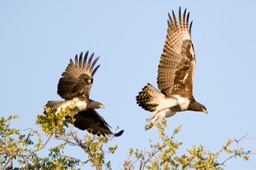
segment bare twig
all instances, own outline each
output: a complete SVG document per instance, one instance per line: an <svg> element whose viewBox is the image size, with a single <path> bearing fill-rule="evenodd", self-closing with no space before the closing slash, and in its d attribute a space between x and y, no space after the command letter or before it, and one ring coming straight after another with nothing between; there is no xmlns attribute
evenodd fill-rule
<svg viewBox="0 0 256 170"><path fill-rule="evenodd" d="M3 168L5 170L10 162L10 167L12 167L13 159L12 161L13 157L14 156L9 156L11 157L7 156L9 157L6 163Z"/></svg>
<svg viewBox="0 0 256 170"><path fill-rule="evenodd" d="M226 162L231 159L238 156L245 155L248 154L246 152L242 152L241 155L240 155L237 153L232 153L234 154L225 159L222 163L218 164L218 166L223 165L225 165ZM241 138L232 140L230 144L234 143L235 142L238 144L240 142L248 135L248 133L243 136ZM222 152L224 149L223 147L218 153L217 151L218 154Z"/></svg>
<svg viewBox="0 0 256 170"><path fill-rule="evenodd" d="M239 139L238 140L236 139L232 140L235 141L237 143L238 143L243 140L247 135L248 137L248 133L247 133Z"/></svg>
<svg viewBox="0 0 256 170"><path fill-rule="evenodd" d="M48 143L53 136L53 134L51 133L46 141L43 146L39 148L34 150L33 153L34 153L44 148ZM38 135L40 136L39 133ZM40 137L39 139L41 139Z"/></svg>

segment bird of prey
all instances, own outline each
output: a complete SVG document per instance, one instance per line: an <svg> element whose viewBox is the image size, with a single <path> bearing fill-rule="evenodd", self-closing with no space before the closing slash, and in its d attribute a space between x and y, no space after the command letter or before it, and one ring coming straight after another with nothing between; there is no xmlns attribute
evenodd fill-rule
<svg viewBox="0 0 256 170"><path fill-rule="evenodd" d="M97 61L98 61L99 57L93 60L94 52L89 58L89 52L87 51L83 57L82 51L78 59L78 55L75 56L75 62L70 58L70 62L65 70L62 74L62 76L59 81L57 93L65 100L63 101L47 101L46 107L50 108L56 114L65 109L69 108L71 113L74 114L75 121L74 122L74 126L82 130L86 130L92 134L103 135L107 135L112 134L115 136L122 136L123 130L114 134L112 132L109 128L110 127L106 121L97 113L95 109L104 107L102 103L89 99L90 92L93 82L93 77L100 65L95 66Z"/></svg>
<svg viewBox="0 0 256 170"><path fill-rule="evenodd" d="M93 77L100 65L94 67L99 58L98 56L95 60L93 60L94 52L88 60L88 50L83 57L83 53L81 52L80 56L76 55L75 58L75 62L70 58L70 62L64 72L63 72L58 84L58 88L57 92L59 96L66 100L62 101L48 101L45 107L48 107L57 114L62 110L65 110L68 106L73 114L79 113L77 112L82 111L89 109L102 108L104 107L102 103L92 100L89 97L93 81Z"/></svg>
<svg viewBox="0 0 256 170"><path fill-rule="evenodd" d="M158 74L157 81L158 87L160 91L148 83L136 97L137 104L147 111L154 111L154 114L147 118L147 122L152 120L152 124L160 118L168 117L172 116L177 112L189 110L203 112L207 113L206 107L200 103L196 101L193 95L193 87L194 71L196 62L193 44L192 45L191 34L192 22L189 22L189 11L187 14L186 8L183 13L180 7L179 9L179 14L177 19L173 10L172 12L172 16L169 14L168 26L166 40L164 46L163 51L160 58L160 62L158 66Z"/></svg>

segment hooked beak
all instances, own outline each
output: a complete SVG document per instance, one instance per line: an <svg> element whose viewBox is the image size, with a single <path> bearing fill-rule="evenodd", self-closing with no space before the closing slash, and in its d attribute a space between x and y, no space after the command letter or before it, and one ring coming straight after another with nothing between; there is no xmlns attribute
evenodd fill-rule
<svg viewBox="0 0 256 170"><path fill-rule="evenodd" d="M100 108L104 108L104 105L102 103L95 101L91 100L90 105L88 108L95 109Z"/></svg>
<svg viewBox="0 0 256 170"><path fill-rule="evenodd" d="M106 107L102 104L101 103L100 108L104 108Z"/></svg>

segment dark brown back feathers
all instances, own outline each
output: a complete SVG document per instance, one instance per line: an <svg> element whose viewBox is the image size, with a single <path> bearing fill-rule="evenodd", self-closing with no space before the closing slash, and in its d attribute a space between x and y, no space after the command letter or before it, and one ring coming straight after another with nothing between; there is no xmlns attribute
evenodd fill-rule
<svg viewBox="0 0 256 170"><path fill-rule="evenodd" d="M78 55L75 56L75 64L71 58L70 62L65 71L63 72L62 76L59 81L58 86L58 94L63 98L67 100L76 97L89 97L89 95L93 80L93 77L100 65L98 65L94 68L95 65L99 58L98 56L94 61L93 58L94 54L93 52L89 59L88 58L88 52L89 54L88 50L84 56L84 58L82 51L78 59Z"/></svg>

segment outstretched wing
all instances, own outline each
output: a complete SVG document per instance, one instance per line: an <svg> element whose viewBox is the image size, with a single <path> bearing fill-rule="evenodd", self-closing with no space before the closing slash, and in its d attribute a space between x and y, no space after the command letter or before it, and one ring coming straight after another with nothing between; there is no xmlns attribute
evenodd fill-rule
<svg viewBox="0 0 256 170"><path fill-rule="evenodd" d="M76 119L74 123L74 126L82 130L86 130L90 133L100 135L104 135L113 134L109 127L110 127L103 117L98 114L95 109L87 109L89 110L79 112L78 114L74 115L75 120ZM123 130L119 132L113 135L117 136L121 136L123 132Z"/></svg>
<svg viewBox="0 0 256 170"><path fill-rule="evenodd" d="M175 94L188 95L192 95L192 89L193 79L195 64L195 56L193 46L191 39L191 32L192 22L189 23L189 12L187 15L186 8L182 14L181 8L179 8L179 16L177 21L176 17L173 10L172 13L172 17L169 13L168 27L166 39L164 46L163 52L160 59L160 63L158 67L158 76L157 80L158 86L162 93L168 96Z"/></svg>
<svg viewBox="0 0 256 170"><path fill-rule="evenodd" d="M83 52L81 52L79 57L79 59L77 54L75 57L75 64L71 58L70 62L65 71L63 72L58 84L58 94L63 98L67 100L76 97L82 96L83 97L87 97L88 99L93 80L93 76L99 67L101 65L97 65L94 69L94 67L99 58L98 56L94 61L93 58L94 54L93 52L89 59L88 60L88 56L89 52L87 51L83 58Z"/></svg>

